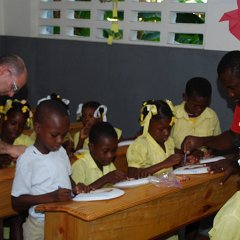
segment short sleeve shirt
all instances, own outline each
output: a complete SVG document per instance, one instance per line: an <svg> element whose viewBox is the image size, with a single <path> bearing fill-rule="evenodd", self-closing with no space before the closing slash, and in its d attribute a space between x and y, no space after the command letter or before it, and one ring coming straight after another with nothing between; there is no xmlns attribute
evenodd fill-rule
<svg viewBox="0 0 240 240"><path fill-rule="evenodd" d="M240 104L237 104L235 108L233 119L232 123L231 128L232 131L238 134L240 134Z"/></svg>
<svg viewBox="0 0 240 240"><path fill-rule="evenodd" d="M141 168L146 168L162 162L171 155L174 154L174 147L175 149L174 143L172 138L170 136L168 139L165 143L166 153L162 148L152 137L148 132L146 136L142 135L137 138L129 147L127 151L127 155L128 167ZM167 168L169 169L164 169L159 171L158 173L160 173L167 170L171 170L171 168Z"/></svg>
<svg viewBox="0 0 240 240"><path fill-rule="evenodd" d="M116 168L113 163L110 163L110 164L103 167L103 171L100 170L93 159L90 153L86 152L82 157L73 163L72 168L72 178L75 183L82 183L86 185L88 185L94 182L108 173L113 171L117 169Z"/></svg>
<svg viewBox="0 0 240 240"><path fill-rule="evenodd" d="M240 191L238 191L231 197L219 211L215 217L214 220L213 227L209 233L210 239L213 240L239 240L240 238Z"/></svg>

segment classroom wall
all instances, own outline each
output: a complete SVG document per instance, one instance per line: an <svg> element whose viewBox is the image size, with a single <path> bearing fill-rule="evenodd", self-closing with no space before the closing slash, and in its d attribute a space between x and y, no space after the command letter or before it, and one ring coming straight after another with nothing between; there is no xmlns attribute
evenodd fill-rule
<svg viewBox="0 0 240 240"><path fill-rule="evenodd" d="M190 78L198 76L206 77L211 81L213 88L213 92L212 107L216 110L219 115L223 129L228 129L232 116L232 112L224 98L220 95L216 81L216 69L218 62L225 52L190 49L171 48L147 46L139 46L115 44L111 46L100 43L81 42L65 40L57 40L17 37L13 37L5 36L5 48L8 53L16 53L21 55L25 59L29 72L29 80L27 86L19 93L21 97L27 95L33 107L37 100L52 92L58 92L62 97L70 99L70 108L73 121L78 103L84 102L90 100L96 100L108 106L108 119L115 126L123 129L125 137L129 137L135 134L138 129L138 119L140 106L143 101L149 99L171 99L175 103L180 103L185 83Z"/></svg>

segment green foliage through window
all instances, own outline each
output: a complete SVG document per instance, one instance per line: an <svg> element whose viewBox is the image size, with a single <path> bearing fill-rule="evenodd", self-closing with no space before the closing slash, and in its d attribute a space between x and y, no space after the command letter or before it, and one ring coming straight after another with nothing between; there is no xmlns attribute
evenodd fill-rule
<svg viewBox="0 0 240 240"><path fill-rule="evenodd" d="M160 42L160 32L156 31L137 31L137 39L140 40L147 41Z"/></svg>
<svg viewBox="0 0 240 240"><path fill-rule="evenodd" d="M110 29L104 29L102 30L103 32L103 37L106 38L107 38L112 35L114 40L119 40L123 38L123 31L121 30L118 31L120 32L115 33Z"/></svg>
<svg viewBox="0 0 240 240"><path fill-rule="evenodd" d="M77 19L91 19L91 11L86 10L88 11L82 10L75 10L74 13L74 18Z"/></svg>
<svg viewBox="0 0 240 240"><path fill-rule="evenodd" d="M89 37L90 35L90 28L75 27L74 26L73 33L75 36Z"/></svg>
<svg viewBox="0 0 240 240"><path fill-rule="evenodd" d="M183 44L188 44L203 45L203 34L192 34L180 33L176 33L175 36L175 42Z"/></svg>
<svg viewBox="0 0 240 240"><path fill-rule="evenodd" d="M160 22L161 20L161 12L138 12L138 21L143 22Z"/></svg>

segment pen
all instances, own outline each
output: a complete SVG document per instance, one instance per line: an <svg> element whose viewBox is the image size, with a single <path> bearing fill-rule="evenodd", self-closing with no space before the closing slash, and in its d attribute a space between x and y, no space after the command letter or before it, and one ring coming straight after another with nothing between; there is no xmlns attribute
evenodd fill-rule
<svg viewBox="0 0 240 240"><path fill-rule="evenodd" d="M185 151L184 156L184 162L183 160L184 165L186 165L187 157L187 153Z"/></svg>

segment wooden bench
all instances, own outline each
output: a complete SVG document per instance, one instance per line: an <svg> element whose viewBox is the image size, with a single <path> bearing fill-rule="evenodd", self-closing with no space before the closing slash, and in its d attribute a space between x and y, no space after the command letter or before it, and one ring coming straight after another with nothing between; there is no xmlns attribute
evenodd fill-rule
<svg viewBox="0 0 240 240"><path fill-rule="evenodd" d="M119 146L116 153L116 158L114 162L114 164L116 167L116 168L121 170L125 172L126 174L128 171L128 166L127 161L126 154L128 147L128 145L124 146Z"/></svg>

